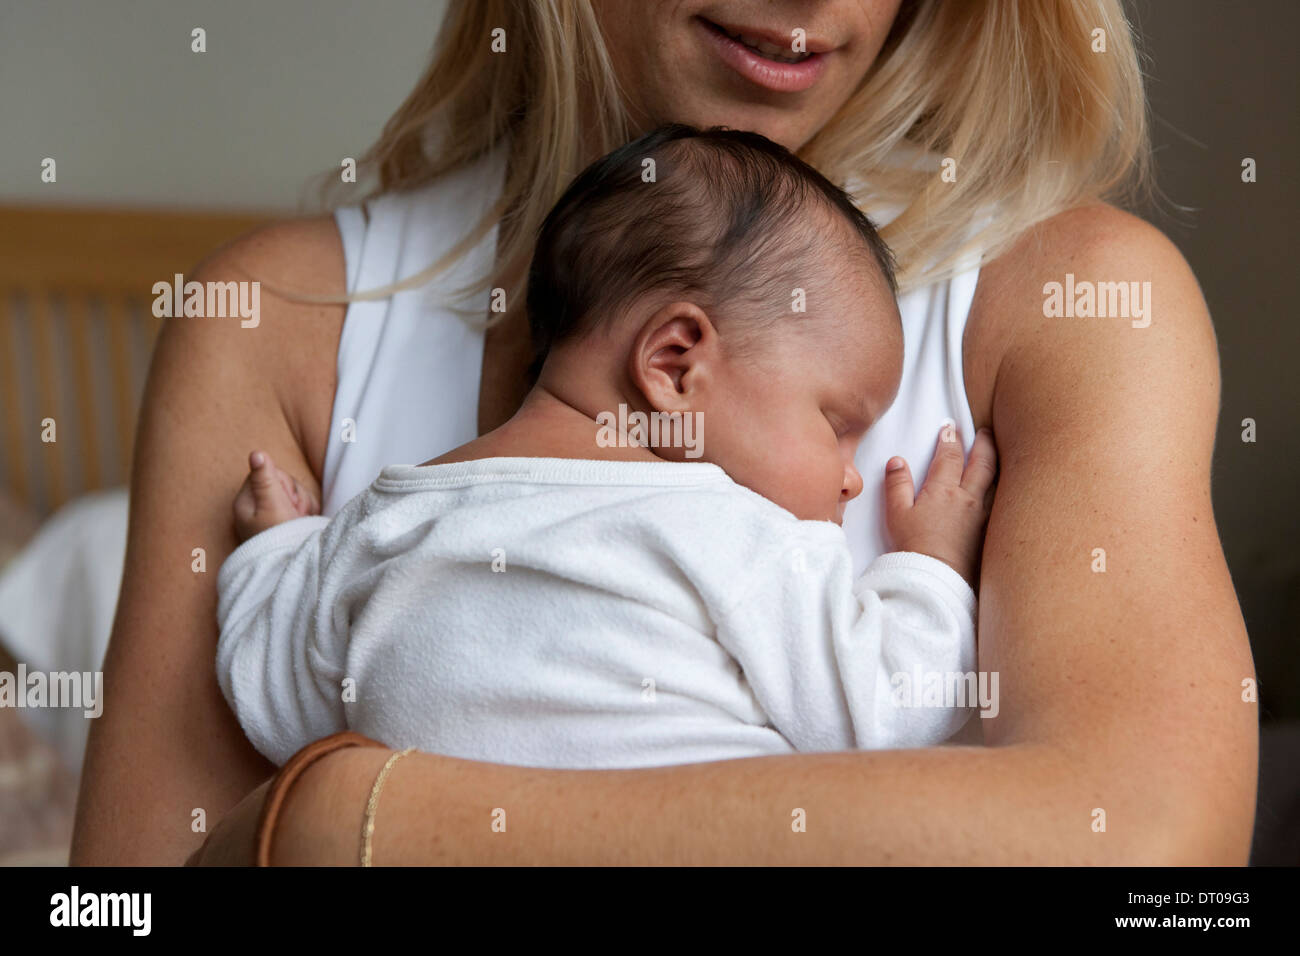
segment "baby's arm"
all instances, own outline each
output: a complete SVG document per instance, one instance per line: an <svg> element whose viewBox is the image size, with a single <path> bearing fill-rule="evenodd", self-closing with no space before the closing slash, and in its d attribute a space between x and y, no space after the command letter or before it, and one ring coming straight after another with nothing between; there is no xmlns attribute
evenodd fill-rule
<svg viewBox="0 0 1300 956"><path fill-rule="evenodd" d="M965 723L979 699L972 696L936 706L925 691L949 686L949 675L974 675L976 598L970 584L987 514L985 503L996 469L991 437L981 435L963 475L961 445L942 442L922 493L912 500L909 478L886 489L886 509L899 551L879 556L856 581L844 532L826 522L799 522L779 559L758 570L753 583L718 624L718 640L738 660L758 700L778 730L799 750L813 751L924 746L945 741Z"/></svg>
<svg viewBox="0 0 1300 956"><path fill-rule="evenodd" d="M266 756L278 765L307 743L347 727L339 687L344 649L333 630L330 609L319 608L322 556L322 533L329 520L314 513L319 509L292 478L275 467L268 456L255 452L250 457L250 474L234 503L236 531L243 543L225 560L218 575L218 617L217 676L223 692L247 737Z"/></svg>

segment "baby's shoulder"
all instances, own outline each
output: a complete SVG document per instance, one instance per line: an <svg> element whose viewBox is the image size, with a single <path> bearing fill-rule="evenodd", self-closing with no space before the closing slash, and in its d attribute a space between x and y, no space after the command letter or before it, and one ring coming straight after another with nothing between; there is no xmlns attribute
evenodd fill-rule
<svg viewBox="0 0 1300 956"><path fill-rule="evenodd" d="M850 560L848 542L841 527L831 522L803 520L768 499L739 484L730 483L654 495L644 499L638 521L657 530L655 536L668 545L684 567L706 574L711 569L743 569L747 576L760 575L765 569L783 567L790 562L801 563L811 556L818 562L843 558Z"/></svg>

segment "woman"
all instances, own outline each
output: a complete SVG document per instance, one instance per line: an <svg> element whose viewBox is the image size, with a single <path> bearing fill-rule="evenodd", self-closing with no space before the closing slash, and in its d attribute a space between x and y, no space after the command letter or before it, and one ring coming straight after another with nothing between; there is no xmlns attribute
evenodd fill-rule
<svg viewBox="0 0 1300 956"><path fill-rule="evenodd" d="M221 250L200 268L199 281L258 278L280 290L312 290L313 300L265 294L257 334L216 322L170 321L156 349L136 455L126 576L106 666L107 704L88 747L72 860L81 863L182 862L204 839L193 820L227 818L203 851L205 861L244 861L270 768L244 740L214 681L214 574L192 571L192 549L204 547L209 573L233 546L229 510L250 447L265 449L332 512L389 461L423 461L505 421L522 398L530 349L519 303L530 235L567 180L594 157L663 120L754 129L794 149L837 181L854 183L900 257L908 369L890 418L858 456L861 473L878 476L891 453L923 463L935 419L951 418L968 445L980 425L994 428L1002 469L981 567L979 669L1000 674L999 715L975 722L987 746L777 757L619 773L524 770L413 753L388 777L373 847L375 862L1245 863L1253 824L1257 715L1240 691L1254 669L1211 511L1209 474L1219 390L1215 336L1194 278L1173 246L1146 224L1098 201L1140 168L1145 147L1140 75L1118 0L959 3L844 0L816 5L725 0L633 5L610 0L453 4L432 66L369 156L383 187L374 202L330 217L272 226ZM353 862L366 798L388 751L352 747L314 762L288 794L274 848L278 862ZM1045 285L1149 281L1148 319L1058 317L1045 306ZM481 319L504 290L505 311L486 332L451 318L451 288L465 286ZM874 509L865 504L845 525L861 557L882 551ZM492 832L491 809L508 810L510 839ZM807 812L807 831L789 840L792 809Z"/></svg>

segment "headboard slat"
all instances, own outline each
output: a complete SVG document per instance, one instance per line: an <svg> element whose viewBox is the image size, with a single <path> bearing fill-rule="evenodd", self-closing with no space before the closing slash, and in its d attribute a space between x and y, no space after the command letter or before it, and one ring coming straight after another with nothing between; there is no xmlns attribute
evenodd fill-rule
<svg viewBox="0 0 1300 956"><path fill-rule="evenodd" d="M91 332L90 302L87 296L73 294L67 300L67 314L75 393L78 415L78 432L80 439L80 472L85 487L97 488L102 486L103 476L102 461L99 448L95 397Z"/></svg>
<svg viewBox="0 0 1300 956"><path fill-rule="evenodd" d="M0 290L0 360L4 366L0 371L0 397L4 404L4 413L0 420L5 444L4 455L7 465L5 479L7 485L19 500L27 501L30 496L27 456L28 446L22 425L24 411L20 403L19 368L20 359L18 350L17 319L13 309L14 296L5 290Z"/></svg>
<svg viewBox="0 0 1300 956"><path fill-rule="evenodd" d="M106 329L109 348L110 382L114 415L114 426L124 472L129 470L132 454L135 424L135 410L136 396L133 384L144 377L133 373L131 352L128 342L130 317L126 305L120 297L111 297L106 302Z"/></svg>
<svg viewBox="0 0 1300 956"><path fill-rule="evenodd" d="M68 493L61 441L67 442L71 436L60 393L58 368L53 339L53 315L48 298L37 291L26 296L30 311L32 340L35 351L36 393L38 404L32 420L23 431L34 436L37 452L37 462L42 465L46 483L45 505L56 507L66 500ZM42 441L43 422L48 418L54 421L54 442Z"/></svg>

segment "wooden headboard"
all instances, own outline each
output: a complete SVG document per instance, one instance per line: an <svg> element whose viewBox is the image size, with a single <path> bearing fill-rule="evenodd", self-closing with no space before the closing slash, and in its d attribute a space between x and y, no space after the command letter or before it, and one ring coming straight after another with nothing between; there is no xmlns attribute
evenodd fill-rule
<svg viewBox="0 0 1300 956"><path fill-rule="evenodd" d="M152 286L179 273L189 275L197 263L219 246L269 220L269 215L0 206L0 484L11 497L43 516L79 493L127 483L139 402L152 345L161 321L152 315ZM55 421L55 442L42 441L43 420Z"/></svg>

